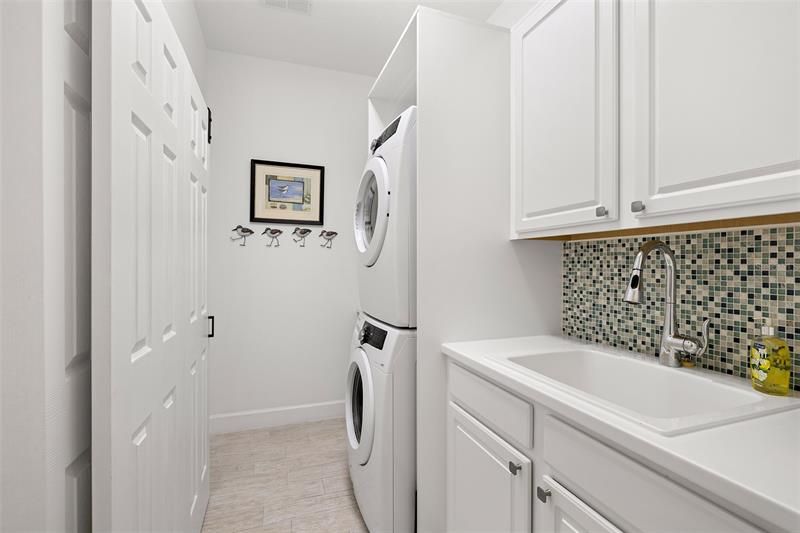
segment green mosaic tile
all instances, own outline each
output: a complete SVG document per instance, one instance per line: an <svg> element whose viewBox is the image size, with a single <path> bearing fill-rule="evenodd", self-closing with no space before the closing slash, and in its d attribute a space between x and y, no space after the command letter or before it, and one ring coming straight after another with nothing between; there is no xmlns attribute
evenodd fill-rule
<svg viewBox="0 0 800 533"><path fill-rule="evenodd" d="M645 354L657 354L662 328L663 315L664 271L660 253L651 254L643 274L645 297L641 306L629 305L621 301L635 255L643 241L658 237L672 248L676 255L677 285L676 317L680 332L699 336L703 317L711 318L709 351L698 361L698 366L747 379L749 346L766 318L775 328L776 334L786 340L792 353L793 367L790 386L800 391L800 355L797 348L800 337L800 325L796 320L800 310L800 270L798 264L800 241L794 239L800 231L800 226L789 226L598 240L565 242L562 248L562 333L567 336Z"/></svg>

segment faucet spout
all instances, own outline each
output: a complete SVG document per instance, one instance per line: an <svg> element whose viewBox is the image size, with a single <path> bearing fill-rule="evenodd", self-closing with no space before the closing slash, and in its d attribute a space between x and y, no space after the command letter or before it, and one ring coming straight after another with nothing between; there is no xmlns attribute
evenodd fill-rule
<svg viewBox="0 0 800 533"><path fill-rule="evenodd" d="M658 240L645 241L637 252L623 299L625 302L636 305L640 304L643 298L642 288L643 284L642 274L647 258L652 251L657 250L661 252L666 271L664 324L659 355L660 363L674 367L681 366L680 356L683 352L695 356L700 356L706 351L708 343L708 320L704 325L703 338L699 340L678 334L675 317L676 287L675 253L662 241Z"/></svg>

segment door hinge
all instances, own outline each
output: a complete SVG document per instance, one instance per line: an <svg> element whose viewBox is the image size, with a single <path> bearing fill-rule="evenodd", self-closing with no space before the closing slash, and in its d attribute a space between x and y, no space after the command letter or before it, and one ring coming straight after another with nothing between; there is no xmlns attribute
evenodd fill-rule
<svg viewBox="0 0 800 533"><path fill-rule="evenodd" d="M212 113L210 107L207 107L208 115L208 134L207 143L210 144L212 139L211 133L212 117Z"/></svg>
<svg viewBox="0 0 800 533"><path fill-rule="evenodd" d="M210 315L206 318L208 318L209 328L207 335L208 338L213 338L215 335L215 317L214 315Z"/></svg>

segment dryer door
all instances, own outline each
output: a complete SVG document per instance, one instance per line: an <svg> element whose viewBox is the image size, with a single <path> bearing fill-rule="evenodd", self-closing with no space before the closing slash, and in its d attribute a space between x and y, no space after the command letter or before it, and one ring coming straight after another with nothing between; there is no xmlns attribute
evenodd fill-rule
<svg viewBox="0 0 800 533"><path fill-rule="evenodd" d="M353 352L347 378L346 401L346 421L348 442L353 458L363 465L368 462L372 448L375 425L374 394L372 375L367 354L359 347Z"/></svg>
<svg viewBox="0 0 800 533"><path fill-rule="evenodd" d="M363 173L358 192L355 214L354 229L356 243L364 265L370 267L376 262L380 254L386 234L389 218L389 179L387 166L381 157L372 157L368 161Z"/></svg>

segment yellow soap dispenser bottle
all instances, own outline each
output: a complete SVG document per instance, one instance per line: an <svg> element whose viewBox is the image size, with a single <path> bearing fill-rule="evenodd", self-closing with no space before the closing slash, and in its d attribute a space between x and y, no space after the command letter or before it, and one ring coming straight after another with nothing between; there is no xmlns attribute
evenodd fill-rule
<svg viewBox="0 0 800 533"><path fill-rule="evenodd" d="M759 335L755 338L750 349L750 368L753 388L758 391L773 395L787 395L789 391L789 384L792 362L788 344L782 339L775 336L773 327L766 320Z"/></svg>

